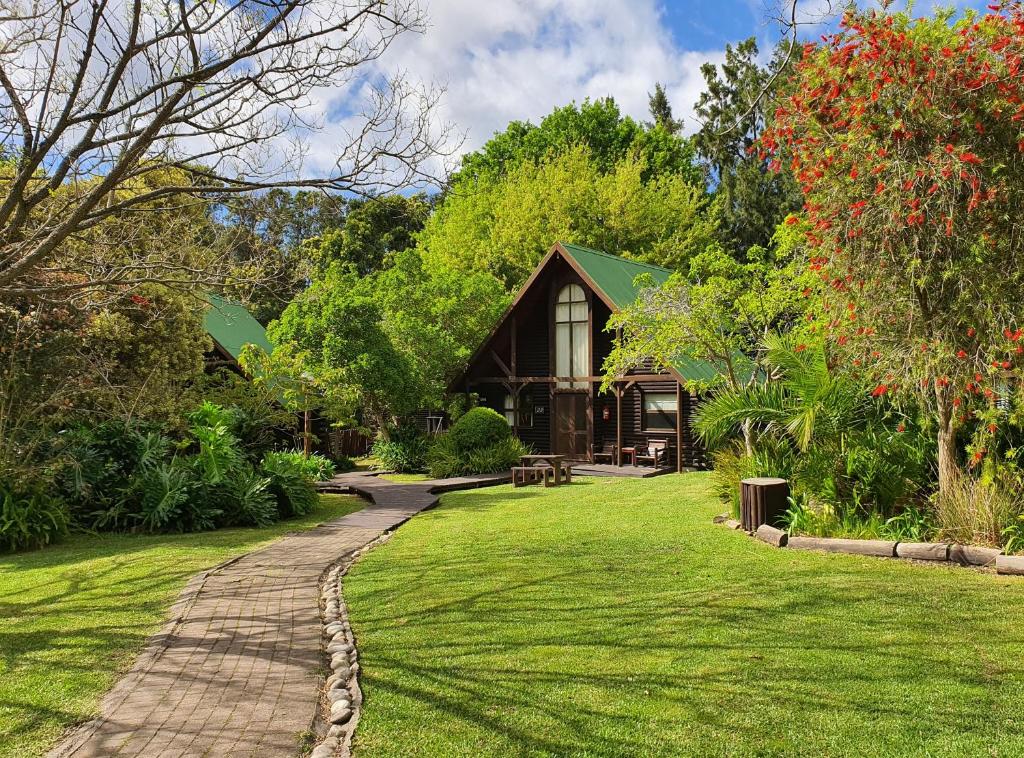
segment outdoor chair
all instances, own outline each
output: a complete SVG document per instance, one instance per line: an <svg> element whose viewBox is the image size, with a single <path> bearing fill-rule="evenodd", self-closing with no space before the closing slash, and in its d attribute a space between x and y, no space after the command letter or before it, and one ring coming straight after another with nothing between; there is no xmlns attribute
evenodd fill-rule
<svg viewBox="0 0 1024 758"><path fill-rule="evenodd" d="M616 445L612 442L607 442L607 441L602 444L601 449L594 452L594 459L595 463L599 463L606 458L608 463L614 464L616 459Z"/></svg>
<svg viewBox="0 0 1024 758"><path fill-rule="evenodd" d="M636 455L636 461L639 463L648 462L655 467L663 463L667 463L669 454L668 440L655 440L653 439L648 442L646 449L638 449Z"/></svg>

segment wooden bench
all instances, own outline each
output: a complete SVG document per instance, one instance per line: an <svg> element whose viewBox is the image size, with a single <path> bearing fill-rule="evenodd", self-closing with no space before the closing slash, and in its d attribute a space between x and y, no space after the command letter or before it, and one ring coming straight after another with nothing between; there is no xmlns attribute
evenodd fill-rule
<svg viewBox="0 0 1024 758"><path fill-rule="evenodd" d="M538 465L534 466L520 466L512 468L512 481L513 487L518 487L543 481L545 487L551 486L554 476L554 467L547 465Z"/></svg>
<svg viewBox="0 0 1024 758"><path fill-rule="evenodd" d="M543 481L544 487L555 486L562 482L571 484L572 476L572 465L562 464L560 468L560 477L556 479L554 466L548 465L521 466L512 468L512 483L514 487L518 487Z"/></svg>

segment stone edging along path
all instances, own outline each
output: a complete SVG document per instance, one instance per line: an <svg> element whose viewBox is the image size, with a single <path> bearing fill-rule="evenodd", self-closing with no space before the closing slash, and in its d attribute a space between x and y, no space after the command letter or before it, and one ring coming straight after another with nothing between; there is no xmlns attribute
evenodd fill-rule
<svg viewBox="0 0 1024 758"><path fill-rule="evenodd" d="M104 697L98 717L74 730L48 754L54 758L69 756L294 756L301 751L300 738L312 730L331 732L317 705L323 703L324 632L331 629L326 648L332 656L347 653L349 715L331 726L349 726L346 740L338 729L317 758L347 749L361 699L355 677L358 671L351 632L338 594L340 577L355 556L416 514L437 504L440 492L499 484L509 480L507 475L400 484L359 473L339 476L320 488L326 491L359 494L372 502L366 508L304 532L288 535L257 551L232 559L191 579L172 608L170 620L148 642L130 670ZM328 693L342 677L339 673L326 688ZM343 672L340 657L335 672Z"/></svg>
<svg viewBox="0 0 1024 758"><path fill-rule="evenodd" d="M1024 556L1006 555L996 548L950 543L930 543L790 536L784 531L765 524L750 535L777 548L812 550L922 561L948 562L963 566L994 567L997 574L1010 575L1024 575ZM725 514L714 519L729 528L738 530L742 528L741 523Z"/></svg>

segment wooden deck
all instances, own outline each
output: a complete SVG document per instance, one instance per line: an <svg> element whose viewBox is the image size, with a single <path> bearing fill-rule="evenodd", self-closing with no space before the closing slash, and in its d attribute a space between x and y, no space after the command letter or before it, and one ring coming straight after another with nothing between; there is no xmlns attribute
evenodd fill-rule
<svg viewBox="0 0 1024 758"><path fill-rule="evenodd" d="M572 463L572 475L604 477L623 477L646 478L674 472L674 468L670 467L633 466L631 465L617 466L613 464L603 464L584 462Z"/></svg>

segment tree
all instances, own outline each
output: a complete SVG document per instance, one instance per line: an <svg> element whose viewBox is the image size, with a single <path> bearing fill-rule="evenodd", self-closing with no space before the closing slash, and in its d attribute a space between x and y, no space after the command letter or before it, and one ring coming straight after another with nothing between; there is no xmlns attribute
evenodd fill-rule
<svg viewBox="0 0 1024 758"><path fill-rule="evenodd" d="M694 152L690 141L675 135L673 131L658 127L647 129L628 116L623 116L613 98L608 97L592 101L588 99L578 106L574 103L554 110L537 125L526 122L512 121L503 132L497 134L480 149L463 157L461 169L452 177L450 184L454 192L468 192L480 185L511 172L524 163L541 161L562 155L579 146L585 146L600 173L610 173L623 159L638 154L646 160L644 180L665 174L682 173L689 182L703 183L703 175L694 163Z"/></svg>
<svg viewBox="0 0 1024 758"><path fill-rule="evenodd" d="M369 281L360 278L351 268L336 264L291 303L279 319L268 327L267 334L275 348L273 355L281 354L288 357L273 360L287 362L287 376L298 377L313 383L337 419L350 420L360 411L380 429L385 429L399 417L417 409L420 399L410 360L396 348L382 326L382 313Z"/></svg>
<svg viewBox="0 0 1024 758"><path fill-rule="evenodd" d="M660 287L648 282L635 302L613 315L607 328L619 331L614 346L603 367L606 387L615 378L650 361L662 367L690 359L707 362L716 368L718 379L694 388L707 390L722 386L740 396L772 377L767 358L767 339L772 333L797 325L807 304L803 285L809 279L790 235L781 229L772 250L757 249L749 262L741 263L715 245L691 259L687 274L677 273ZM749 424L742 425L748 453L753 449Z"/></svg>
<svg viewBox="0 0 1024 758"><path fill-rule="evenodd" d="M605 174L586 148L579 146L537 162L525 161L508 171L506 175L480 182L473 192L451 192L429 220L420 238L424 258L463 271L484 271L500 279L510 291L520 285L555 241L578 243L662 265L681 266L712 239L713 230L704 212L708 201L702 187L689 182L683 175L672 173L645 181L646 163L643 158L627 156Z"/></svg>
<svg viewBox="0 0 1024 758"><path fill-rule="evenodd" d="M654 93L649 93L649 110L653 119L654 126L658 127L670 134L675 134L681 130L683 121L674 119L671 106L662 83L656 83Z"/></svg>
<svg viewBox="0 0 1024 758"><path fill-rule="evenodd" d="M431 200L424 194L409 196L393 194L374 198L353 200L349 202L344 223L322 235L321 239L313 241L314 257L320 265L329 265L334 262L351 263L362 276L386 267L389 256L415 246L415 237L423 228L431 209Z"/></svg>
<svg viewBox="0 0 1024 758"><path fill-rule="evenodd" d="M382 327L397 348L407 359L419 388L420 406L433 408L441 407L448 385L465 366L484 335L490 331L511 300L499 281L486 272L457 270L440 262L425 262L417 249L408 249L395 255L391 266L379 272L373 283L382 315Z"/></svg>
<svg viewBox="0 0 1024 758"><path fill-rule="evenodd" d="M786 172L768 171L768 161L756 153L755 146L764 129L785 78L787 63L788 42L779 47L769 68L763 68L757 63L758 47L753 37L733 47L727 45L725 62L720 71L711 63L705 63L701 69L707 86L694 108L703 126L693 138L697 153L707 166L716 184L716 212L720 215L719 240L741 260L748 249L755 246L767 246L777 226L787 214L799 208L800 196L792 177Z"/></svg>
<svg viewBox="0 0 1024 758"><path fill-rule="evenodd" d="M847 367L874 379L876 395L913 392L933 413L936 426L940 495L948 492L958 472L956 432L972 405L995 433L1005 386L1019 381L1024 332L1019 325L1024 308L1024 252L1018 210L1024 200L1024 133L1020 127L1024 98L1020 75L1024 58L1024 9L1017 4L999 4L1000 10L980 18L970 15L954 23L948 11L916 22L901 14L850 12L839 31L822 45L806 45L793 93L779 109L774 126L762 137L764 152L791 154L792 167L805 198L811 266L819 277L824 316L818 326L845 357Z"/></svg>
<svg viewBox="0 0 1024 758"><path fill-rule="evenodd" d="M359 192L404 186L425 179L424 161L442 149L447 135L432 131L432 109L439 93L417 91L399 78L385 83L366 79L371 66L400 34L425 28L418 3L408 0L386 3L375 0L297 0L271 5L198 3L164 4L156 11L140 2L125 6L62 0L49 4L17 4L6 14L0 63L0 145L7 156L0 205L0 297L41 289L46 293L153 280L153 257L129 260L102 280L92 280L90 270L52 265L61 246L113 215L140 212L145 205L173 197L204 198L288 186ZM337 147L335 165L319 179L299 174L304 140L319 127L307 106L313 90L355 86L369 97ZM124 187L168 171L178 172L181 181L162 183L146 192L121 192ZM208 274L158 260L182 279L202 279ZM60 276L39 278L49 268Z"/></svg>

